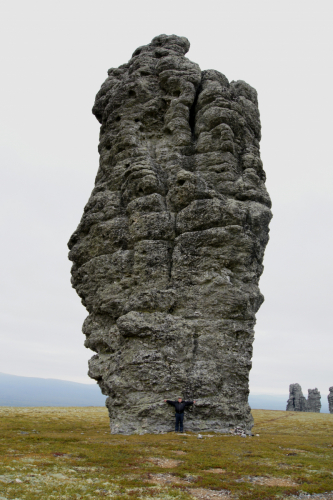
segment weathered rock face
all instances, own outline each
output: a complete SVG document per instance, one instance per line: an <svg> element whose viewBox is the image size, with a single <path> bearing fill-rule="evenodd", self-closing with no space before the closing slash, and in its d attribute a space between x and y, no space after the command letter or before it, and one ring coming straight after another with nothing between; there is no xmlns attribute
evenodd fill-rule
<svg viewBox="0 0 333 500"><path fill-rule="evenodd" d="M286 412L287 411L302 411L300 412L306 411L306 399L303 395L301 386L297 383L289 385L289 398L287 402Z"/></svg>
<svg viewBox="0 0 333 500"><path fill-rule="evenodd" d="M317 388L313 389L308 389L308 397L306 403L306 410L304 411L311 412L320 412L321 406L321 395Z"/></svg>
<svg viewBox="0 0 333 500"><path fill-rule="evenodd" d="M329 392L330 390L328 397L329 412L332 413L333 413L333 386L329 388Z"/></svg>
<svg viewBox="0 0 333 500"><path fill-rule="evenodd" d="M263 301L258 285L271 216L271 202L265 187L265 175L259 153L260 123L256 91L243 81L229 82L224 75L214 70L201 71L198 65L183 57L189 48L189 41L183 37L161 35L136 50L128 63L108 72L109 76L97 94L93 112L101 124L99 151L100 163L95 185L79 225L69 242L73 284L89 314L82 328L87 338L85 345L97 353L90 361L89 375L97 381L106 396L112 433L155 432L173 430L172 410L163 403L163 399L173 399L179 394L188 399L198 399L198 404L187 414L187 428L196 431L212 430L224 432L237 425L250 430L253 424L248 403L248 385L256 313Z"/></svg>
<svg viewBox="0 0 333 500"><path fill-rule="evenodd" d="M317 388L313 389L308 389L308 400L303 396L302 389L300 385L296 383L289 386L289 398L287 404L286 411L316 412L320 412L321 406L321 397L320 393Z"/></svg>

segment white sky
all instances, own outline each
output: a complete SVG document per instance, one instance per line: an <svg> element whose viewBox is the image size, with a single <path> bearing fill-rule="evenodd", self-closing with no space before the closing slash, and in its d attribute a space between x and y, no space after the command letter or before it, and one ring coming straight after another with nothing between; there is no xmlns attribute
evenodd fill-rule
<svg viewBox="0 0 333 500"><path fill-rule="evenodd" d="M99 125L91 113L94 97L107 75L107 69L127 62L134 50L160 33L184 35L192 42L188 57L205 69L212 68L221 71L231 80L243 79L257 89L262 123L262 157L267 175L267 186L272 198L274 218L271 224L271 238L265 254L265 270L259 286L266 299L258 314L251 383L252 393L288 394L289 383L299 382L306 394L308 388L318 387L325 401L333 381L332 358L332 218L333 212L332 117L333 113L332 80L332 34L333 2L317 0L208 0L201 2L195 0L159 2L155 0L126 1L82 0L8 0L0 6L1 88L0 160L1 168L1 234L0 371L18 375L57 378L89 383L87 361L93 353L84 348L81 326L87 313L71 286L66 244L78 223L93 186L98 164L97 152Z"/></svg>

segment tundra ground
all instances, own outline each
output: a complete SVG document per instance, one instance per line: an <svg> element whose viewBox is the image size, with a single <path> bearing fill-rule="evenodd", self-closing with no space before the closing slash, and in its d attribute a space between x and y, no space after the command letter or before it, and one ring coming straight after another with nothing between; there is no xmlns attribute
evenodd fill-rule
<svg viewBox="0 0 333 500"><path fill-rule="evenodd" d="M28 408L0 407L0 499L32 500L37 499L98 499L102 497L120 500L151 499L204 500L293 498L295 494L300 498L333 499L333 461L333 415L323 414L260 410L253 410L255 425L252 431L260 436L246 437L212 434L204 434L202 440L192 433L152 435L110 435L107 411L101 407L75 408L54 408L50 407Z"/></svg>

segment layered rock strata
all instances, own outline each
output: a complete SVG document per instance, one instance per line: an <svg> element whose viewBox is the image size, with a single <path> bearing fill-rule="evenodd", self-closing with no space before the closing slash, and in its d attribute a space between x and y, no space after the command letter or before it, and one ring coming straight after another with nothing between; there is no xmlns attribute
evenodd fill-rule
<svg viewBox="0 0 333 500"><path fill-rule="evenodd" d="M287 402L286 412L287 411L298 411L302 412L306 411L306 399L303 395L301 386L297 383L293 384L290 384L289 389L289 398Z"/></svg>
<svg viewBox="0 0 333 500"><path fill-rule="evenodd" d="M333 413L333 386L329 388L329 392L330 390L328 397L329 412L332 413Z"/></svg>
<svg viewBox="0 0 333 500"><path fill-rule="evenodd" d="M138 48L128 63L109 70L108 77L97 94L93 112L101 124L99 149L100 163L95 185L79 225L69 242L73 286L90 314L84 323L85 345L96 352L89 364L89 375L97 381L107 398L112 433L157 432L173 430L173 413L162 401L180 395L187 399L198 399L197 404L187 415L186 428L195 431L211 430L225 432L237 425L249 431L253 424L248 403L248 386L256 312L264 300L257 285L263 270L263 257L268 238L271 202L265 187L265 175L259 153L260 123L256 90L243 81L230 82L224 75L214 70L201 71L199 66L185 57L190 42L184 37L160 35L149 44Z"/></svg>

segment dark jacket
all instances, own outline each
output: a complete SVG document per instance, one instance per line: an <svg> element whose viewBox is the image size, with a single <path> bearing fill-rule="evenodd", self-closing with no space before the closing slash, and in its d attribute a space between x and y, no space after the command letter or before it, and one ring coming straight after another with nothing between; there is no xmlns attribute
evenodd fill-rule
<svg viewBox="0 0 333 500"><path fill-rule="evenodd" d="M184 411L185 407L193 405L193 401L183 401L180 403L177 401L175 401L167 400L167 403L175 407L175 412L178 413L184 413Z"/></svg>

